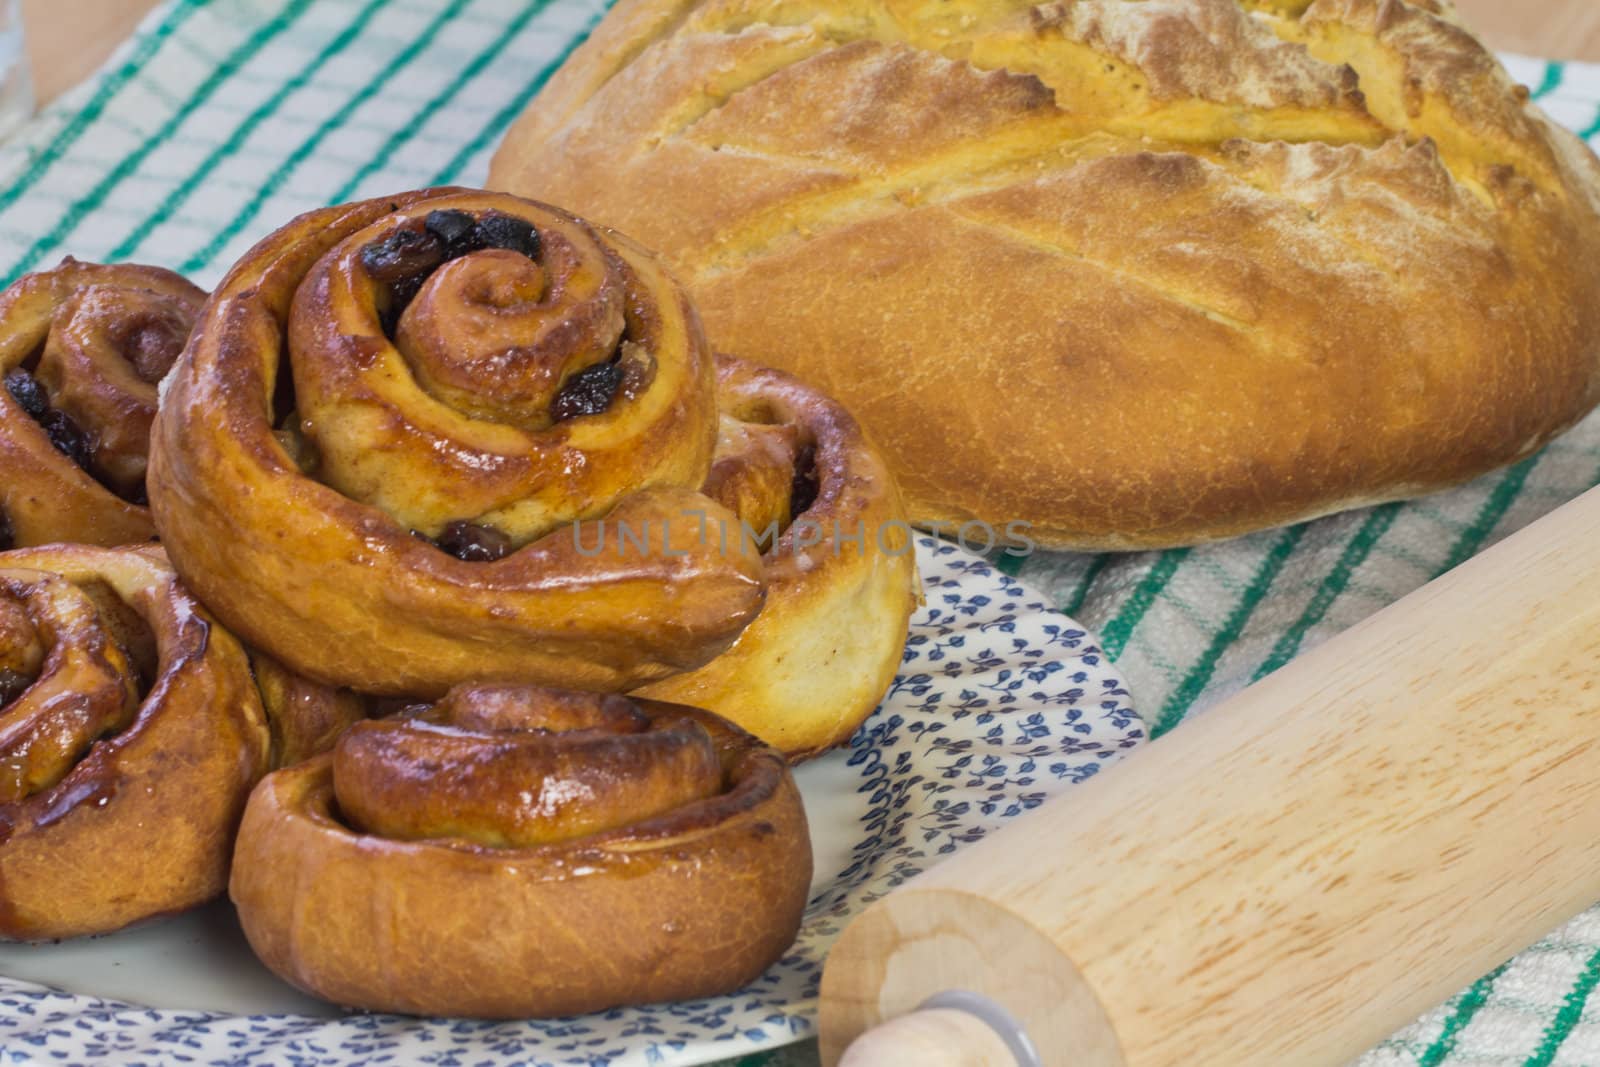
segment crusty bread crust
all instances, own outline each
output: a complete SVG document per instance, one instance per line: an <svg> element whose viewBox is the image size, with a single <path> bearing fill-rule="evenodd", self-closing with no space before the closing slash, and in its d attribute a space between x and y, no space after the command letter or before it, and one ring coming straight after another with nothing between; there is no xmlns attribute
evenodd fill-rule
<svg viewBox="0 0 1600 1067"><path fill-rule="evenodd" d="M957 0L926 6L859 0L623 0L527 112L496 155L490 185L563 203L656 249L690 288L717 349L793 371L845 402L884 448L917 521L1028 520L1035 540L1052 547L1128 550L1199 542L1446 487L1532 453L1600 401L1600 165L1580 142L1550 124L1443 0L1068 0L1038 4Z"/></svg>

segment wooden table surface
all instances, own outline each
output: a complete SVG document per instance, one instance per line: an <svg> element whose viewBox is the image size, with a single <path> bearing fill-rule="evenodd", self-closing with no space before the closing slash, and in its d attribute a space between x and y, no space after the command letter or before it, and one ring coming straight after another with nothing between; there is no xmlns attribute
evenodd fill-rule
<svg viewBox="0 0 1600 1067"><path fill-rule="evenodd" d="M37 101L42 105L91 74L118 45L127 38L158 0L22 0L23 16Z"/></svg>
<svg viewBox="0 0 1600 1067"><path fill-rule="evenodd" d="M1496 48L1546 58L1600 60L1600 0L1457 0L1457 7L1467 22Z"/></svg>
<svg viewBox="0 0 1600 1067"><path fill-rule="evenodd" d="M158 0L22 0L38 98L45 103L93 71ZM1600 0L1455 0L1460 11L1495 47L1537 56L1600 61Z"/></svg>

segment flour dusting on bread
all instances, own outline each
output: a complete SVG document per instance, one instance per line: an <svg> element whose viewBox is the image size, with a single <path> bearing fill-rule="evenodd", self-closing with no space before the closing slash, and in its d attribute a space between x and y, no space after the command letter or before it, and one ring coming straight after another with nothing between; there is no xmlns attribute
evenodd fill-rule
<svg viewBox="0 0 1600 1067"><path fill-rule="evenodd" d="M1350 68L1323 63L1310 55L1303 45L1280 40L1269 28L1242 10L1233 0L1145 0L1136 4L1120 0L1072 0L1064 5L1063 34L1136 65L1149 79L1152 95L1161 101L1193 96L1222 103L1239 102L1260 108L1289 104L1306 107L1332 107L1355 89L1356 76Z"/></svg>

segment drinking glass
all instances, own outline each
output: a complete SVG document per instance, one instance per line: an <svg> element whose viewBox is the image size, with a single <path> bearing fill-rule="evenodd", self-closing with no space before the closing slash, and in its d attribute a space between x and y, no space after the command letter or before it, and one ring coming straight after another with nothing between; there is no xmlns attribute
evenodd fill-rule
<svg viewBox="0 0 1600 1067"><path fill-rule="evenodd" d="M0 0L0 138L7 136L31 115L34 104L32 87L24 41L24 34L19 0Z"/></svg>

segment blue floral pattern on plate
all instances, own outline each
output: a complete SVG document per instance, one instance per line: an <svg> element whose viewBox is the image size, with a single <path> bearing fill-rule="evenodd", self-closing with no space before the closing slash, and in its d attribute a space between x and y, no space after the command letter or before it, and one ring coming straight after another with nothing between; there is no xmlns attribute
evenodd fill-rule
<svg viewBox="0 0 1600 1067"><path fill-rule="evenodd" d="M335 1017L156 1010L0 977L0 1058L13 1063L111 1062L134 1063L339 1065L397 1063L464 1067L515 1062L537 1067L631 1067L702 1064L811 1037L823 957L846 923L871 903L945 856L996 831L1005 821L1090 778L1146 737L1123 682L1089 633L1050 608L1046 598L950 543L923 537L916 545L927 601L914 617L902 668L882 704L848 746L800 770L818 856L818 878L800 937L788 955L753 984L733 995L703 1001L629 1008L560 1021L501 1023L357 1014Z"/></svg>

